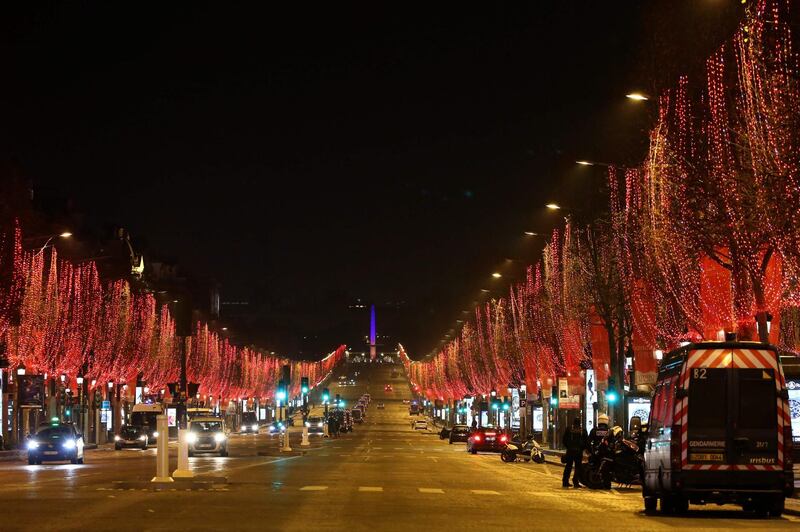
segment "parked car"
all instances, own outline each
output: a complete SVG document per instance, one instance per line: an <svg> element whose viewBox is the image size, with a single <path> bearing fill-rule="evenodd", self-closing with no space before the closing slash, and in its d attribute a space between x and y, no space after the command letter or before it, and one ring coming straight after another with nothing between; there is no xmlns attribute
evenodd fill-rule
<svg viewBox="0 0 800 532"><path fill-rule="evenodd" d="M779 349L771 345L740 342L703 342L686 345L669 353L660 364L654 396L652 400L644 454L643 495L645 512L655 512L659 498L662 512L684 512L690 504L727 503L737 504L762 516L779 516L783 513L785 497L791 496L794 487L790 409Z"/></svg>
<svg viewBox="0 0 800 532"><path fill-rule="evenodd" d="M467 442L470 432L468 426L464 424L456 424L451 428L448 438L450 444L457 442Z"/></svg>
<svg viewBox="0 0 800 532"><path fill-rule="evenodd" d="M146 450L148 445L148 436L146 431L144 428L137 426L123 426L120 431L120 433L114 436L115 450L120 450L125 447L137 447Z"/></svg>
<svg viewBox="0 0 800 532"><path fill-rule="evenodd" d="M28 461L29 465L40 464L44 461L69 461L74 464L84 464L84 444L83 437L74 425L63 423L55 423L41 426L36 434L27 441Z"/></svg>
<svg viewBox="0 0 800 532"><path fill-rule="evenodd" d="M510 440L508 435L503 433L492 427L484 427L474 429L467 439L466 451L475 455L478 451L493 452L501 452Z"/></svg>
<svg viewBox="0 0 800 532"><path fill-rule="evenodd" d="M385 404L383 403L378 403L377 405L377 409L385 409Z"/></svg>
<svg viewBox="0 0 800 532"><path fill-rule="evenodd" d="M187 435L187 440L189 447L189 456L193 456L196 453L217 453L223 457L228 457L227 435L223 419L214 417L199 417L189 421L189 432Z"/></svg>
<svg viewBox="0 0 800 532"><path fill-rule="evenodd" d="M422 419L420 419L412 421L412 428L415 430L426 430L428 429L428 425L426 420Z"/></svg>

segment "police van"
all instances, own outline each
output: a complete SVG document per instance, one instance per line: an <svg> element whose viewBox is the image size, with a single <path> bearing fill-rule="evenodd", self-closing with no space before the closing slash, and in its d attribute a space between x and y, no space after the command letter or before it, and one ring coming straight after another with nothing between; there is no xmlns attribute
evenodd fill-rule
<svg viewBox="0 0 800 532"><path fill-rule="evenodd" d="M750 342L702 342L683 346L665 356L660 366L649 419L649 434L644 453L643 493L645 510L654 513L659 499L662 513L685 512L690 504L737 504L762 516L779 516L783 511L785 497L791 496L794 484L792 465L792 436L787 389L778 349L772 345Z"/></svg>

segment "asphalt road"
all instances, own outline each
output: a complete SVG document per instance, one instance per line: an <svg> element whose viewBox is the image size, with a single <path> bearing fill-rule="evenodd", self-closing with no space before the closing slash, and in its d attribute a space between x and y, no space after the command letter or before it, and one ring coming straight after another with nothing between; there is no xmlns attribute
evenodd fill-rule
<svg viewBox="0 0 800 532"><path fill-rule="evenodd" d="M21 462L0 462L0 530L322 530L526 530L547 528L553 530L653 530L680 527L716 529L745 529L798 528L799 517L759 520L733 507L695 508L683 517L644 516L639 489L599 491L560 488L561 467L550 464L503 464L496 454L467 455L462 444L449 445L432 432L413 431L403 398L411 397L402 376L392 380L389 367L348 366L335 374L360 370L356 387L330 386L332 394L339 393L350 404L367 389L373 398L366 421L352 433L327 441L315 435L309 448L300 448L299 433L292 433L293 454L280 454L276 436L232 435L229 458L197 456L189 460L202 482L176 483L157 489L147 482L155 473L155 450L88 450L85 465L30 466ZM394 384L394 392L383 393L386 382ZM379 402L385 402L386 410L376 409Z"/></svg>

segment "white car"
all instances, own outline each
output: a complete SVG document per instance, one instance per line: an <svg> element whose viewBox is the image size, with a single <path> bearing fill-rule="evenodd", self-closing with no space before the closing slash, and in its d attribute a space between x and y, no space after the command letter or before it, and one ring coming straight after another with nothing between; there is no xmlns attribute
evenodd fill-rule
<svg viewBox="0 0 800 532"><path fill-rule="evenodd" d="M427 430L428 428L427 421L425 420L416 420L412 422L412 426L414 430Z"/></svg>

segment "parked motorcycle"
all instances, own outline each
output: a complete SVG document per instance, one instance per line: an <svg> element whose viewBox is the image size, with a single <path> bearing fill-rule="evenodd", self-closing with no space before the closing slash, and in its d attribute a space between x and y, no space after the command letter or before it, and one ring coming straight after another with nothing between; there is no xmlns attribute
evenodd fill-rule
<svg viewBox="0 0 800 532"><path fill-rule="evenodd" d="M629 485L639 482L643 466L643 458L638 445L634 441L624 438L620 427L616 426L609 431L609 436L598 446L584 453L581 475L581 483L592 489L609 489L612 481L624 485Z"/></svg>
<svg viewBox="0 0 800 532"><path fill-rule="evenodd" d="M540 445L535 440L532 435L527 441L523 442L515 440L507 444L505 448L501 451L500 457L503 462L525 461L524 462L532 461L536 463L543 463L545 460L545 455Z"/></svg>

